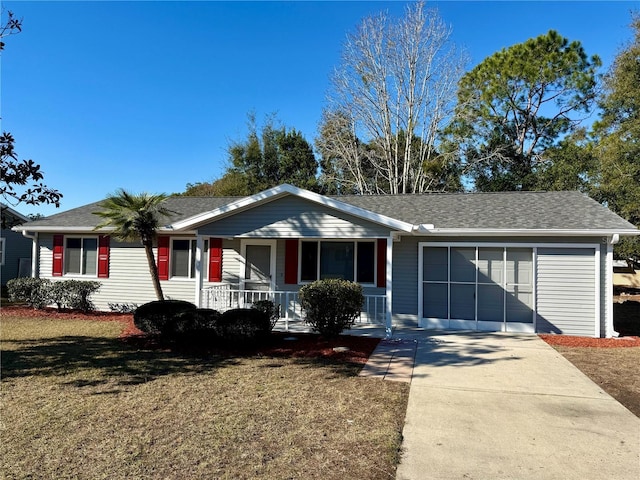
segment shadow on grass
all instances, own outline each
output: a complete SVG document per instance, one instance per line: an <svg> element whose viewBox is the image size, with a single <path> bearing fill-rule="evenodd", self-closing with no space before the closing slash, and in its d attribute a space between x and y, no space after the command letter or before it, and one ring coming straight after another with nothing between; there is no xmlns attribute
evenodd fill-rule
<svg viewBox="0 0 640 480"><path fill-rule="evenodd" d="M243 359L258 358L274 358L273 362L264 366L271 368L282 365L278 358L292 358L295 363L309 368L328 367L331 375L355 376L361 367L338 359L281 355L262 352L261 347L226 349L198 346L194 347L182 345L163 345L144 338L125 341L113 338L78 336L63 336L53 338L5 342L10 349L2 351L2 375L4 379L32 376L67 377L63 384L78 387L94 387L114 381L119 386L135 385L148 382L165 375L178 374L198 374L238 365ZM82 377L68 381L69 376Z"/></svg>
<svg viewBox="0 0 640 480"><path fill-rule="evenodd" d="M176 355L168 351L134 349L119 339L79 336L64 336L44 339L12 341L10 350L3 350L2 355L3 377L45 376L82 375L86 378L75 380L68 383L79 387L96 385L118 378L117 384L128 385L147 382L161 376L176 373L198 373L232 364L234 359L216 357L200 358Z"/></svg>

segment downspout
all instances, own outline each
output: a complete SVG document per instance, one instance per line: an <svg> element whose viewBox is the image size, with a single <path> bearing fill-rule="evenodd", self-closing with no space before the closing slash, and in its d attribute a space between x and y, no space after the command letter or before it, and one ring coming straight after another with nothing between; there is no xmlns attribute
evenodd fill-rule
<svg viewBox="0 0 640 480"><path fill-rule="evenodd" d="M32 247L31 270L31 278L38 278L38 234L37 232L31 235L28 234L26 230L22 230L22 234L23 236L32 240Z"/></svg>
<svg viewBox="0 0 640 480"><path fill-rule="evenodd" d="M606 311L605 338L618 337L619 333L614 330L613 315L613 246L619 242L619 234L613 234L607 243L606 260L605 264L606 264L607 273L606 277L608 280L605 287L606 291L606 295L607 302Z"/></svg>

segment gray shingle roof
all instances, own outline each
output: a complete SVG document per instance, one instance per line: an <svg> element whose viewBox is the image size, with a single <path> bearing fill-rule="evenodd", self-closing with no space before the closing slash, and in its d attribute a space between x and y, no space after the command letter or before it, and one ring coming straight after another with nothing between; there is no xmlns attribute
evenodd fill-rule
<svg viewBox="0 0 640 480"><path fill-rule="evenodd" d="M556 191L548 192L452 193L435 193L408 195L364 196L346 196L339 199L345 202L414 224L428 223L442 229L556 229L577 230L600 229L635 229L634 226L586 195L576 191Z"/></svg>
<svg viewBox="0 0 640 480"><path fill-rule="evenodd" d="M484 229L499 230L503 229L560 230L603 230L622 231L638 230L634 226L587 196L579 192L501 192L497 193L457 193L451 194L439 193L400 195L337 196L331 197L345 203L412 224L432 224L438 229ZM176 212L167 223L174 223L204 212L211 211L234 201L240 197L169 197L166 207ZM100 222L100 218L92 213L100 209L98 202L90 204L26 224L27 227L82 227L91 228Z"/></svg>

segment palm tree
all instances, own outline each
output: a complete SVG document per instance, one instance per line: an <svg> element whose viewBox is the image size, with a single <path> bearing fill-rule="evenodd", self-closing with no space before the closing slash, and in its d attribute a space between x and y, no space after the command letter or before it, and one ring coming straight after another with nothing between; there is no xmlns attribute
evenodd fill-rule
<svg viewBox="0 0 640 480"><path fill-rule="evenodd" d="M92 212L106 220L94 228L97 230L106 227L111 227L115 230L110 234L123 241L140 241L144 247L147 258L149 268L158 300L164 300L153 250L153 241L160 224L160 216L169 217L173 212L162 205L169 196L165 194L151 194L147 193L135 194L120 189L115 193L110 195L100 203L101 211Z"/></svg>

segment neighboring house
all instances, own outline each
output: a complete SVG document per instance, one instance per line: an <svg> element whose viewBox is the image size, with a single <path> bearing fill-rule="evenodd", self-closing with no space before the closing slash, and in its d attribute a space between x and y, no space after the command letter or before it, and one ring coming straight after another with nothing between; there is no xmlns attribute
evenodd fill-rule
<svg viewBox="0 0 640 480"><path fill-rule="evenodd" d="M613 335L612 281L613 247L621 235L638 235L640 230L580 192L532 192L353 196L328 197L285 184L245 198L170 197L165 206L177 213L159 230L155 252L165 296L187 300L204 307L222 309L267 297L280 304L282 316L290 320L298 318L297 292L300 286L319 278L338 277L361 282L367 299L363 311L364 321L429 328L462 329L520 332L548 332L599 337ZM98 202L16 227L34 237L38 253L38 276L51 279L82 278L99 280L103 285L93 299L99 309L108 309L110 304L143 303L156 299L142 245L111 240L108 230L94 231L101 219L92 213L100 209Z"/></svg>
<svg viewBox="0 0 640 480"><path fill-rule="evenodd" d="M613 280L614 290L618 292L626 291L629 292L640 291L640 263L631 259L627 260L613 260Z"/></svg>
<svg viewBox="0 0 640 480"><path fill-rule="evenodd" d="M26 217L3 203L0 203L0 211L2 219L2 225L7 227L1 229L0 240L0 277L1 285L4 287L8 281L19 276L31 276L32 240L15 231L10 228L30 220Z"/></svg>

